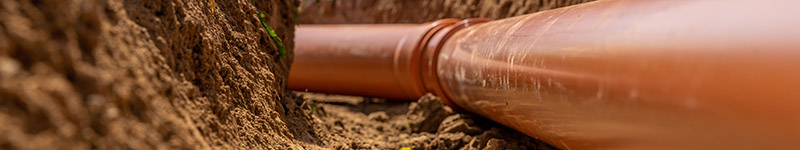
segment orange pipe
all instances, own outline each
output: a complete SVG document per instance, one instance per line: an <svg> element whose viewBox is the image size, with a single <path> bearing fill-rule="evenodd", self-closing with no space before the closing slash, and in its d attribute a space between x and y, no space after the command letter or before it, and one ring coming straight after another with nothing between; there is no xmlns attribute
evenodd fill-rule
<svg viewBox="0 0 800 150"><path fill-rule="evenodd" d="M446 30L458 24L443 27L429 38L412 45L429 45L413 51L420 67L408 75L420 80L413 80L417 93L432 92L448 100L451 105L479 114L564 149L800 149L800 88L794 87L800 84L800 17L796 17L800 1L775 1L765 2L745 0L714 1L710 0L606 0L474 25L462 29ZM298 77L315 71L296 72L295 69L308 70L317 69L326 64L342 62L339 55L317 56L325 57L325 61L310 60L306 56L296 55L294 68L290 74L290 85L294 90L318 86L351 88L354 84L322 85ZM298 28L296 53L327 53L329 44L308 41L309 37L335 32L333 28L303 25ZM362 89L349 91L317 90L323 92L396 98L399 96L381 96L381 92L404 91L411 88L393 85L386 89ZM360 41L339 40L337 44L358 45L368 42ZM362 64L384 59L363 59ZM316 49L305 49L300 45L315 45ZM385 76L377 75L363 75L363 79ZM305 82L304 86L291 86L297 82ZM327 79L337 80L338 76L331 76ZM338 26L357 28L348 24ZM373 35L388 35L377 32Z"/></svg>
<svg viewBox="0 0 800 150"><path fill-rule="evenodd" d="M290 89L332 93L348 94L398 99L415 99L425 94L424 88L420 74L420 51L429 38L441 28L454 24L458 21L446 19L435 22L418 25L413 24L393 25L303 25L297 28L295 41L306 43L295 46L295 59L290 72Z"/></svg>

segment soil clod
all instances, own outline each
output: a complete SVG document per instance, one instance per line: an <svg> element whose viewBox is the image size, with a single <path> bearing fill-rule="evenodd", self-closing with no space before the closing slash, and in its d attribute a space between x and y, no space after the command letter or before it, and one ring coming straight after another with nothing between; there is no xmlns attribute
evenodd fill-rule
<svg viewBox="0 0 800 150"><path fill-rule="evenodd" d="M405 105L383 101L377 102L359 97L353 97L301 92L297 92L303 97L328 110L328 116L312 116L322 121L319 125L332 127L337 136L331 137L335 141L359 141L364 143L360 145L347 145L343 147L352 148L377 149L399 149L405 147L416 149L463 149L467 150L476 149L556 149L548 145L511 129L503 127L484 118L472 114L456 113L448 106L444 105L438 97L431 95L427 95L414 102L409 102ZM403 109L406 113L386 113ZM384 110L361 109L359 108L381 108ZM341 103L346 100L352 103Z"/></svg>

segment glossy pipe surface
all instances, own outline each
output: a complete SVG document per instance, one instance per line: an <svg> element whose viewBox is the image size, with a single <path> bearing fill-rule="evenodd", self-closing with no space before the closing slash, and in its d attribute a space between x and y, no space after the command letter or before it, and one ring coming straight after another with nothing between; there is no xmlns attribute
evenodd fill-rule
<svg viewBox="0 0 800 150"><path fill-rule="evenodd" d="M426 92L436 93L454 106L479 114L564 149L800 149L800 87L800 32L799 1L780 0L772 1L732 0L605 0L464 27L453 31L454 22L413 25L302 25L297 28L295 59L290 75L289 89L390 98L413 99Z"/></svg>
<svg viewBox="0 0 800 150"><path fill-rule="evenodd" d="M455 33L443 47L438 60L438 75L447 97L459 107L479 114L564 149L800 149L800 45L800 9L800 1L702 0L605 0L480 24Z"/></svg>
<svg viewBox="0 0 800 150"><path fill-rule="evenodd" d="M435 22L423 24L354 25L302 25L297 28L295 41L303 43L296 46L295 51L295 59L290 70L289 89L319 92L369 96L396 99L415 99L425 94L420 75L420 50L435 31L457 22L457 20L441 20Z"/></svg>

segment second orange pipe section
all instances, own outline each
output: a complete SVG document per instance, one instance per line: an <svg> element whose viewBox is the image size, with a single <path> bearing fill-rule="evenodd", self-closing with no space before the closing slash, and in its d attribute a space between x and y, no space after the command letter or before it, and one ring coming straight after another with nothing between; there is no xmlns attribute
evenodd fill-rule
<svg viewBox="0 0 800 150"><path fill-rule="evenodd" d="M798 1L778 1L764 2L745 0L714 1L710 0L654 0L644 1L622 0L605 0L490 22L479 19L461 21L445 20L419 25L302 25L297 28L295 62L292 67L289 84L291 89L401 99L414 99L428 92L441 96L452 106L479 114L564 149L800 149L800 89L800 31L800 10L792 7L800 6Z"/></svg>

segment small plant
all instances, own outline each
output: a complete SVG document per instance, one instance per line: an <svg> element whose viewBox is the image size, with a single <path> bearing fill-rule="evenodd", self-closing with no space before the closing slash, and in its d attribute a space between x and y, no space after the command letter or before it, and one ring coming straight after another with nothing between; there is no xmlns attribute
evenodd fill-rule
<svg viewBox="0 0 800 150"><path fill-rule="evenodd" d="M264 19L266 16L265 14L261 13L256 9L256 12L259 20L261 24L267 31L269 35L273 40L273 42L277 45L279 50L279 54L278 56L279 58L283 58L286 54L287 52L285 46L284 46L282 41L277 35L273 29L269 26L267 24L264 20ZM255 7L254 2L253 4L252 0L250 4L254 6Z"/></svg>

